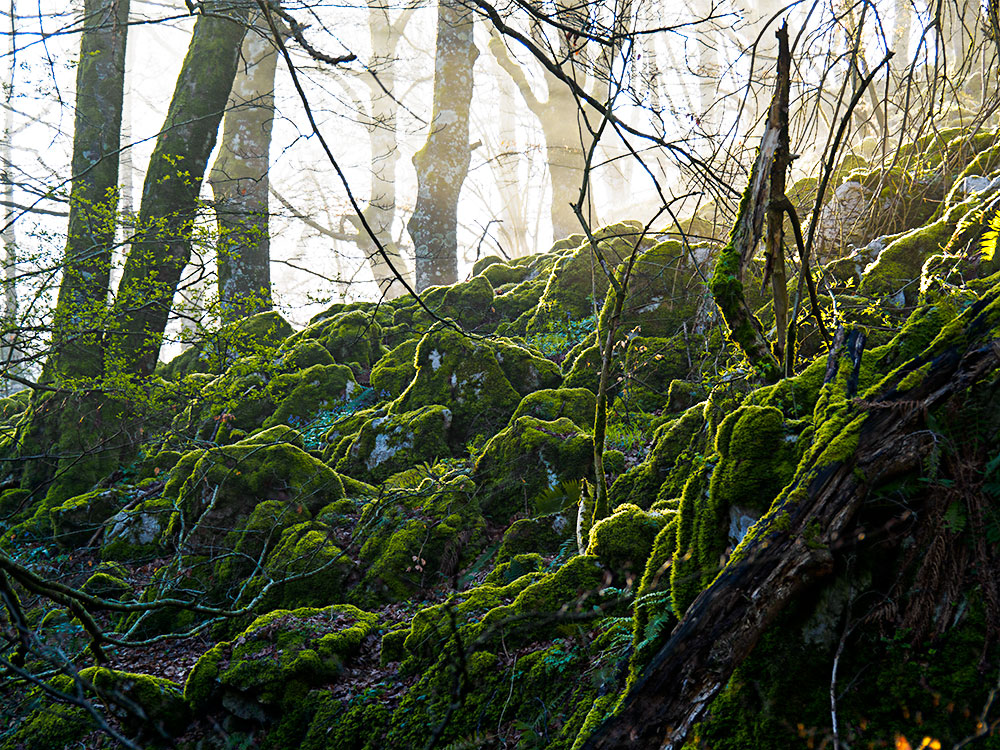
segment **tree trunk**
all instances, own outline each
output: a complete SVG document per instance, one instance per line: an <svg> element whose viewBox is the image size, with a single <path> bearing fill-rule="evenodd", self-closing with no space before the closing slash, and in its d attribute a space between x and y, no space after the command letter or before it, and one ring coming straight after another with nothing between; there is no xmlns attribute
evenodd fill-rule
<svg viewBox="0 0 1000 750"><path fill-rule="evenodd" d="M3 197L6 205L3 214L3 229L0 235L3 247L3 282L4 294L0 348L0 365L6 373L18 375L23 369L21 362L23 354L19 345L17 328L18 306L16 277L17 273L17 254L15 223L16 211L14 207L13 160L13 141L15 129L13 103L15 80L17 72L16 23L15 2L11 0L9 11L10 22L8 56L10 62L9 77L5 92L4 130L0 148L0 163L4 172ZM24 387L6 378L2 384L2 395L7 396Z"/></svg>
<svg viewBox="0 0 1000 750"><path fill-rule="evenodd" d="M457 207L462 185L467 174L471 156L469 140L469 113L473 89L473 67L479 52L473 42L473 14L456 0L439 0L432 118L426 143L413 157L418 179L418 194L413 213L406 226L414 243L416 290L421 291L430 286L456 283L458 270L457 243Z"/></svg>
<svg viewBox="0 0 1000 750"><path fill-rule="evenodd" d="M76 103L68 234L63 272L53 324L52 352L46 365L46 378L55 380L100 376L102 372L100 333L105 327L112 249L114 245L117 215L120 136L129 0L85 0L84 21L76 83Z"/></svg>
<svg viewBox="0 0 1000 750"><path fill-rule="evenodd" d="M388 8L378 0L369 0L369 33L372 50L371 70L363 76L370 92L370 120L367 126L371 152L371 187L369 200L363 212L365 219L378 238L380 244L398 271L405 272L406 266L392 232L396 209L396 165L400 157L397 130L399 104L395 92L396 49L404 29L413 13L411 9L403 9L395 23L390 22ZM407 293L405 286L399 281L358 218L352 215L351 220L358 232L357 245L367 259L381 298L392 299Z"/></svg>
<svg viewBox="0 0 1000 750"><path fill-rule="evenodd" d="M218 155L209 174L209 182L213 191L219 233L217 253L219 303L223 320L235 320L272 308L271 295L269 245L269 153L274 115L274 85L277 62L277 52L271 40L254 25L243 40L239 66L228 100Z"/></svg>
<svg viewBox="0 0 1000 750"><path fill-rule="evenodd" d="M994 287L964 315L965 328L951 340L972 342L966 349L929 350L911 362L896 380L924 365L930 369L918 387L901 393L893 386L863 404L857 404L846 389L860 364L860 349L839 331L821 398L829 398L828 419L817 431L829 436L798 469L794 480L731 558L717 579L694 600L666 643L630 690L617 714L603 723L584 745L584 750L639 748L681 748L690 730L787 603L833 569L834 553L846 544L855 515L871 490L920 467L935 445L933 433L926 428L925 414L947 403L960 409L998 366L998 350L981 333L995 327L1000 287Z"/></svg>
<svg viewBox="0 0 1000 750"><path fill-rule="evenodd" d="M175 289L191 254L190 239L202 181L235 76L248 13L245 7L221 5L210 15L201 15L197 20L162 131L158 137L144 183L136 236L128 256L115 305L115 328L108 332L107 351L108 367L123 375L145 377L154 372Z"/></svg>

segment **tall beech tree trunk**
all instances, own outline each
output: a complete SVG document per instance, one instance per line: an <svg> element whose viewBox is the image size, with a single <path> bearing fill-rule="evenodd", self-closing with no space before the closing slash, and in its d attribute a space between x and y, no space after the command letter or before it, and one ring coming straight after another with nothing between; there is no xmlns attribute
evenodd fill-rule
<svg viewBox="0 0 1000 750"><path fill-rule="evenodd" d="M457 282L457 209L460 192L468 171L471 155L469 140L469 113L473 89L473 67L479 52L473 42L473 14L457 0L439 0L438 10L432 118L426 143L413 157L418 179L418 194L413 213L406 226L414 244L416 289L420 291L430 286Z"/></svg>
<svg viewBox="0 0 1000 750"><path fill-rule="evenodd" d="M112 249L114 245L117 215L120 137L129 0L84 0L84 20L76 82L76 97L68 235L63 273L53 324L53 348L46 366L46 378L55 380L100 376L102 372L100 334L106 323Z"/></svg>
<svg viewBox="0 0 1000 750"><path fill-rule="evenodd" d="M165 122L154 148L143 188L135 240L131 246L115 303L115 328L107 333L107 367L128 376L148 377L154 372L175 289L191 254L190 240L200 188L237 70L248 14L245 6L219 2L205 7L212 15L199 15L176 85Z"/></svg>
<svg viewBox="0 0 1000 750"><path fill-rule="evenodd" d="M229 96L218 155L209 174L209 182L213 191L219 233L217 257L219 300L223 319L234 320L272 308L269 249L269 154L274 116L274 85L278 54L268 36L258 31L255 23L243 40L238 70Z"/></svg>

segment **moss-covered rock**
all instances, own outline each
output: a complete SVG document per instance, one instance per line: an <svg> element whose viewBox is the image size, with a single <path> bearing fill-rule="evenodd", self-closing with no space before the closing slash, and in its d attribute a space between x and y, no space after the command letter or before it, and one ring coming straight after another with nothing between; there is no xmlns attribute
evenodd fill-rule
<svg viewBox="0 0 1000 750"><path fill-rule="evenodd" d="M299 372L276 376L268 386L268 396L275 405L275 409L262 423L265 428L283 424L297 427L308 423L324 411L336 410L350 400L360 389L350 368L342 365L315 365Z"/></svg>
<svg viewBox="0 0 1000 750"><path fill-rule="evenodd" d="M188 551L210 554L230 531L241 529L257 505L264 500L274 500L294 508L299 506L311 513L344 496L343 483L333 470L293 443L280 441L284 436L295 433L279 427L281 437L268 431L232 445L187 453L172 474L164 489L162 502L174 504L177 509L163 535Z"/></svg>
<svg viewBox="0 0 1000 750"><path fill-rule="evenodd" d="M422 462L434 463L437 459L448 457L451 452L448 439L452 421L452 412L444 406L431 404L411 412L377 417L366 422L348 449L346 455L336 463L338 471L368 482L379 483L396 473Z"/></svg>
<svg viewBox="0 0 1000 750"><path fill-rule="evenodd" d="M441 479L427 478L416 488L395 490L366 505L360 520L362 526L375 526L358 554L365 571L361 583L352 594L352 600L365 605L409 598L419 590L437 585L454 577L482 546L482 534L485 524L476 498L475 485L466 477L457 476Z"/></svg>
<svg viewBox="0 0 1000 750"><path fill-rule="evenodd" d="M587 554L596 556L606 568L627 575L637 575L645 570L647 560L651 553L655 537L671 519L672 513L647 512L635 505L626 504L618 507L612 515L595 523L590 532L590 538Z"/></svg>
<svg viewBox="0 0 1000 750"><path fill-rule="evenodd" d="M576 320L590 315L603 304L609 285L609 281L589 243L583 239L575 251L563 255L556 261L542 296L527 328L528 332L540 332L546 330L552 320ZM622 222L595 231L594 236L606 261L612 269L629 256L644 230L639 222Z"/></svg>
<svg viewBox="0 0 1000 750"><path fill-rule="evenodd" d="M416 367L414 363L414 356L420 340L418 336L408 339L391 350L375 363L370 374L370 381L373 388L379 396L385 395L390 398L398 397L411 382L416 373Z"/></svg>
<svg viewBox="0 0 1000 750"><path fill-rule="evenodd" d="M219 704L243 719L263 720L303 697L309 688L325 684L336 678L347 659L356 654L365 638L375 631L379 623L378 616L349 605L341 604L323 608L306 608L274 611L258 618L235 640L218 644L201 657L189 675L184 688L184 698L197 712Z"/></svg>
<svg viewBox="0 0 1000 750"><path fill-rule="evenodd" d="M355 309L341 312L317 322L290 337L284 346L293 350L302 342L313 340L321 344L338 364L350 366L358 378L365 382L372 366L382 355L381 340L382 328L375 316L365 310Z"/></svg>
<svg viewBox="0 0 1000 750"><path fill-rule="evenodd" d="M555 487L562 482L580 479L589 475L593 461L593 439L566 417L551 421L544 421L531 416L523 416L518 418L489 441L476 464L473 478L479 486L483 511L488 517L503 521L518 513L535 514L533 499L540 493Z"/></svg>
<svg viewBox="0 0 1000 750"><path fill-rule="evenodd" d="M169 362L158 367L156 373L167 380L178 380L193 373L223 373L235 360L249 355L270 356L286 337L292 333L292 326L276 312L270 311L256 314L229 324L216 332L203 332L198 344L189 348Z"/></svg>
<svg viewBox="0 0 1000 750"><path fill-rule="evenodd" d="M596 411L596 399L592 391L585 389L560 388L558 389L542 389L526 395L520 402L510 420L514 421L523 416L531 416L543 421L554 421L564 417L569 419L580 428L588 431L592 430Z"/></svg>
<svg viewBox="0 0 1000 750"><path fill-rule="evenodd" d="M416 374L408 387L390 407L391 412L398 415L432 404L443 405L451 411L453 418L449 435L453 448L460 450L469 439L478 434L491 435L510 418L520 400L520 393L511 385L492 346L488 342L470 338L450 328L440 327L424 336L415 352Z"/></svg>
<svg viewBox="0 0 1000 750"><path fill-rule="evenodd" d="M48 511L53 531L53 539L61 546L71 548L85 545L98 533L102 525L109 519L125 504L126 493L118 487L93 491L70 499Z"/></svg>

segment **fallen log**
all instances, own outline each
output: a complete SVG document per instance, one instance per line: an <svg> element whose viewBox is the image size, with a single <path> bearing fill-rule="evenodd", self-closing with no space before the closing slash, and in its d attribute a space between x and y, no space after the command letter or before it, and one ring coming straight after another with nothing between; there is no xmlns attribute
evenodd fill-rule
<svg viewBox="0 0 1000 750"><path fill-rule="evenodd" d="M600 725L583 746L586 750L629 748L681 748L693 725L701 719L714 697L723 689L736 667L748 656L769 625L791 600L832 572L838 551L846 549L854 520L870 491L900 475L917 470L935 442L925 423L927 413L964 396L1000 365L1000 344L993 333L1000 317L1000 284L962 314L924 353L897 370L877 391L863 400L850 397L860 352L844 336L831 352L827 381L820 396L826 417L817 424L813 446L798 468L795 478L735 551L718 577L691 604L669 639L633 685L613 716ZM899 382L924 367L927 372L916 386L899 390Z"/></svg>

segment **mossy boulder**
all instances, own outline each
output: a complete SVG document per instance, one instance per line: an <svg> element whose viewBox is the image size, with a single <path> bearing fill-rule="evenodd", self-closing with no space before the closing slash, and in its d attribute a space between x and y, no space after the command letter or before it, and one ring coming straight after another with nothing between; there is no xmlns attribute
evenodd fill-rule
<svg viewBox="0 0 1000 750"><path fill-rule="evenodd" d="M284 372L293 373L317 365L332 365L337 363L328 349L315 339L309 338L298 338L292 343L286 341L277 354L277 366Z"/></svg>
<svg viewBox="0 0 1000 750"><path fill-rule="evenodd" d="M178 380L193 373L222 373L237 359L247 356L270 356L292 332L292 326L277 312L269 311L256 314L229 324L215 332L209 332L201 336L198 344L187 349L168 363L160 365L156 373L167 380Z"/></svg>
<svg viewBox="0 0 1000 750"><path fill-rule="evenodd" d="M688 377L692 368L692 363L698 361L704 350L704 339L700 336L681 333L670 337L630 336L627 341L623 367L618 366L624 385L618 389L622 399L629 409L650 412L666 407L670 402L670 388L672 384Z"/></svg>
<svg viewBox="0 0 1000 750"><path fill-rule="evenodd" d="M496 562L498 567L522 554L542 554L554 557L564 546L575 540L576 514L573 508L574 513L567 510L533 518L522 518L511 524L505 532L497 553Z"/></svg>
<svg viewBox="0 0 1000 750"><path fill-rule="evenodd" d="M118 488L96 490L70 499L48 511L52 527L54 540L62 547L74 548L85 545L97 534L104 523L119 511L126 502L127 492Z"/></svg>
<svg viewBox="0 0 1000 750"><path fill-rule="evenodd" d="M337 462L337 470L366 482L378 484L393 474L423 462L434 463L437 459L451 456L448 439L453 417L450 409L433 403L414 411L377 417L366 422L348 449L346 455Z"/></svg>
<svg viewBox="0 0 1000 750"><path fill-rule="evenodd" d="M415 411L421 407L433 404L448 407L453 417L449 438L453 448L460 450L476 434L491 435L508 420L522 397L508 379L493 347L486 341L471 338L447 327L441 327L424 336L415 351L416 374L408 387L390 407L390 412L397 415Z"/></svg>
<svg viewBox="0 0 1000 750"><path fill-rule="evenodd" d="M177 510L164 534L190 550L213 550L230 530L240 529L258 504L265 500L275 500L293 507L300 506L311 513L344 496L343 484L336 472L292 442L302 437L286 428L279 427L231 445L187 453L172 473L163 493L163 500L175 504Z"/></svg>
<svg viewBox="0 0 1000 750"><path fill-rule="evenodd" d="M449 286L432 287L424 291L422 298L427 307L440 319L453 319L467 330L474 331L483 327L496 316L493 310L494 290L492 284L485 275L475 276L468 281ZM431 323L431 319L421 310L415 314L418 319Z"/></svg>
<svg viewBox="0 0 1000 750"><path fill-rule="evenodd" d="M544 421L554 421L566 417L583 430L592 431L596 409L596 397L589 389L558 388L558 389L542 389L526 395L520 402L510 420L514 421L523 416L531 416Z"/></svg>
<svg viewBox="0 0 1000 750"><path fill-rule="evenodd" d="M483 512L491 518L505 522L517 513L535 514L536 509L532 500L541 492L552 489L562 482L581 479L590 475L593 459L593 438L565 416L553 421L546 421L530 416L519 417L487 443L481 456L477 460L473 477L479 487Z"/></svg>
<svg viewBox="0 0 1000 750"><path fill-rule="evenodd" d="M382 328L375 316L366 310L354 309L335 314L330 317L314 323L290 337L284 346L293 348L305 341L314 340L323 346L338 364L350 366L357 377L367 383L367 375L373 365L382 355L381 341L382 335Z"/></svg>
<svg viewBox="0 0 1000 750"><path fill-rule="evenodd" d="M590 532L590 539L586 554L595 555L605 567L627 576L636 576L644 571L656 537L672 518L673 514L644 510L635 505L627 504L618 507L612 515L595 523Z"/></svg>
<svg viewBox="0 0 1000 750"><path fill-rule="evenodd" d="M277 543L264 560L263 575L253 580L244 596L244 601L256 595L264 585L271 585L260 606L261 610L324 606L343 601L346 596L349 583L356 573L355 567L349 555L332 541L332 528L322 523L311 521L290 526L283 531Z"/></svg>
<svg viewBox="0 0 1000 750"><path fill-rule="evenodd" d="M975 208L981 197L974 196L953 206L938 220L897 237L882 250L877 259L864 270L859 290L863 295L887 298L898 307L904 305L913 306L916 302L919 290L919 280L923 263L932 255L940 252L948 243L962 218Z"/></svg>
<svg viewBox="0 0 1000 750"><path fill-rule="evenodd" d="M482 547L485 524L476 496L476 487L467 477L452 476L441 479L427 478L414 489L396 489L366 504L359 523L363 526L373 525L374 529L360 550L359 558L365 571L363 579L352 594L352 600L364 605L407 599L416 592L450 580L467 564Z"/></svg>
<svg viewBox="0 0 1000 750"><path fill-rule="evenodd" d="M345 661L358 652L364 640L379 627L378 616L344 603L324 608L302 608L294 610L276 610L258 618L233 641L219 643L201 657L189 675L184 688L184 698L196 712L222 705L238 717L259 721L276 715L283 705L292 705L310 689L334 680L341 671Z"/></svg>
<svg viewBox="0 0 1000 750"><path fill-rule="evenodd" d="M333 411L345 405L360 389L350 368L342 365L314 365L302 371L277 376L269 384L267 389L269 398L275 405L274 411L261 423L265 428L283 424L297 427L306 424L324 411Z"/></svg>
<svg viewBox="0 0 1000 750"><path fill-rule="evenodd" d="M647 509L659 498L678 497L692 462L697 461L704 451L709 434L705 404L699 404L689 409L679 416L656 429L653 436L653 445L644 461L629 469L614 482L609 490L609 503L612 508L624 503L631 503Z"/></svg>
<svg viewBox="0 0 1000 750"><path fill-rule="evenodd" d="M576 320L590 315L603 304L609 285L609 281L588 241L582 239L574 252L563 254L556 262L549 276L546 287L527 327L528 332L543 332L553 320ZM594 231L594 237L598 242L600 252L612 269L629 256L644 231L640 222L622 222Z"/></svg>
<svg viewBox="0 0 1000 750"><path fill-rule="evenodd" d="M378 395L390 398L398 397L411 382L416 373L414 358L420 338L415 336L400 344L387 353L373 366L370 376L371 385Z"/></svg>
<svg viewBox="0 0 1000 750"><path fill-rule="evenodd" d="M119 721L132 733L141 731L143 735L155 739L165 739L177 736L188 724L191 717L189 707L184 701L182 687L169 680L148 675L129 673L101 667L91 667L80 671L80 677L92 684L98 693L113 693L129 700L138 709L139 715L119 708L113 711Z"/></svg>
<svg viewBox="0 0 1000 750"><path fill-rule="evenodd" d="M671 239L660 242L645 250L641 250L633 266L618 327L622 334L633 332L649 337L669 337L679 333L684 323L691 321L705 294L703 281L696 264L697 260L707 263L711 255L709 248L700 246L694 253L688 251L681 241ZM601 311L599 328L603 331L608 329L614 306L614 295L609 294ZM615 272L619 281L623 281L624 265Z"/></svg>

